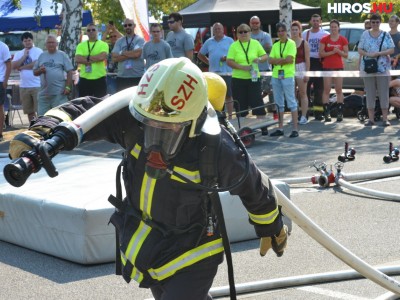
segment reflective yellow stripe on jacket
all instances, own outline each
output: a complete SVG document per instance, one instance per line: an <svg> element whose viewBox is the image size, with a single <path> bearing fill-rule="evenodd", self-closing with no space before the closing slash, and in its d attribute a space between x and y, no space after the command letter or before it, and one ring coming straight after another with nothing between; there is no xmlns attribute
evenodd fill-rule
<svg viewBox="0 0 400 300"><path fill-rule="evenodd" d="M135 265L136 259L140 249L143 243L151 231L152 229L148 226L142 221L141 221L138 228L133 235L124 254L121 250L121 261L125 266L128 259L133 266ZM136 281L140 283L143 279L143 274L134 267L133 269L130 277Z"/></svg>
<svg viewBox="0 0 400 300"><path fill-rule="evenodd" d="M178 271L212 255L223 252L222 238L209 242L191 250L181 255L170 262L158 268L154 269L149 269L148 271L152 278L160 281L165 279L173 275Z"/></svg>
<svg viewBox="0 0 400 300"><path fill-rule="evenodd" d="M173 171L174 171L182 175L191 181L195 183L200 183L201 181L200 174L199 170L193 171L188 170L183 168L174 166ZM181 182L185 183L186 182L182 180L174 175L171 175L171 179Z"/></svg>
<svg viewBox="0 0 400 300"><path fill-rule="evenodd" d="M52 108L43 115L47 116L54 117L59 119L65 122L70 122L72 121L71 116L64 111L57 108Z"/></svg>
<svg viewBox="0 0 400 300"><path fill-rule="evenodd" d="M157 269L149 269L148 271L152 278L159 280L165 279L173 275L180 270L213 255L223 252L222 238L206 243L188 251ZM134 265L137 257L144 242L152 230L153 229L141 221L139 226L133 235L127 247L126 253L121 253L121 258L124 266L128 260ZM142 180L140 195L140 209L142 212L142 219L152 219L151 212L154 192L157 182L157 180L150 177L145 173ZM201 182L200 174L199 170L193 171L174 166L174 170L189 179L194 182ZM143 274L134 267L131 276L131 278L140 283L143 279ZM137 159L138 159L141 149L140 145L135 145L130 154ZM172 175L171 179L183 182L182 180Z"/></svg>
<svg viewBox="0 0 400 300"><path fill-rule="evenodd" d="M133 149L132 149L130 153L131 153L131 155L137 159L138 159L141 149L141 146L137 144L136 144Z"/></svg>
<svg viewBox="0 0 400 300"><path fill-rule="evenodd" d="M267 214L257 215L249 213L248 214L251 220L256 223L259 224L265 225L266 224L272 224L275 220L279 214L279 212L278 207L271 212Z"/></svg>

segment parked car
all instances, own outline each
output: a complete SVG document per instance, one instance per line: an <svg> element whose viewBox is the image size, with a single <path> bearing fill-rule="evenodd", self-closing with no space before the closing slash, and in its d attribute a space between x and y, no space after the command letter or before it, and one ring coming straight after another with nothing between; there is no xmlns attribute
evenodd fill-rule
<svg viewBox="0 0 400 300"><path fill-rule="evenodd" d="M340 25L340 34L345 37L346 37L349 42L349 54L347 59L344 59L345 70L359 70L359 61L358 44L362 34L364 31L364 23L344 23ZM363 90L364 86L362 78L358 77L345 77L343 81L343 88L348 89L354 89ZM382 23L379 28L384 31L389 32L390 28L388 23ZM326 32L330 30L329 26L324 26L322 27Z"/></svg>

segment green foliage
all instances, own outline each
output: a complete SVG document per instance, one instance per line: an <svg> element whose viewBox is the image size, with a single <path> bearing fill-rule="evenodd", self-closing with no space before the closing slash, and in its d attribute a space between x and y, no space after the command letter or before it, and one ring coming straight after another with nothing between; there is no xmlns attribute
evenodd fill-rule
<svg viewBox="0 0 400 300"><path fill-rule="evenodd" d="M393 12L389 13L390 14L384 13L381 14L383 21L383 22L387 22L389 20L390 16L394 15L398 15L400 11L400 0L381 1L376 0L378 1L369 1L372 3L377 2L381 2L389 4L389 2L393 4Z"/></svg>
<svg viewBox="0 0 400 300"><path fill-rule="evenodd" d="M170 13L179 11L188 6L196 2L198 0L148 0L148 7L150 14L158 20L161 20L162 15L169 15Z"/></svg>
<svg viewBox="0 0 400 300"><path fill-rule="evenodd" d="M84 0L85 5L84 9L91 9L93 17L96 23L101 24L106 24L112 20L119 30L123 30L122 25L121 25L125 17L119 0ZM198 0L148 0L148 5L149 15L153 16L157 20L161 21L162 16L178 11L196 2ZM36 15L40 17L40 6L41 0L34 0L36 3ZM21 0L11 0L16 7L21 8ZM62 3L62 0L52 0L56 5Z"/></svg>
<svg viewBox="0 0 400 300"><path fill-rule="evenodd" d="M108 24L109 21L113 21L115 25L119 31L123 32L122 22L124 21L125 17L119 0L83 0L86 4L87 8L88 8L92 11L92 15L94 19L96 24Z"/></svg>

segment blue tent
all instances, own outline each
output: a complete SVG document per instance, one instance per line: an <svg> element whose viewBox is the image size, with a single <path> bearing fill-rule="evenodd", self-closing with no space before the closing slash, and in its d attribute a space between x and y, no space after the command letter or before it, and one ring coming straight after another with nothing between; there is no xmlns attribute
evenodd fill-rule
<svg viewBox="0 0 400 300"><path fill-rule="evenodd" d="M0 0L0 31L4 32L13 31L37 31L47 29L55 29L57 25L61 25L60 15L62 5L58 3L57 10L57 14L54 10L54 3L50 0L41 0L41 8L42 10L39 22L34 18L36 4L36 0L21 0L21 9L19 10L13 5L11 0ZM83 11L82 27L92 22L92 16L90 11Z"/></svg>

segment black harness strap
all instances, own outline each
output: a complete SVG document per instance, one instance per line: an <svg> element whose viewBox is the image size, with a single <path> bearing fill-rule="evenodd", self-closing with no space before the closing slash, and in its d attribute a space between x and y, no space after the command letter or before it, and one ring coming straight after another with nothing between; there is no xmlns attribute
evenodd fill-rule
<svg viewBox="0 0 400 300"><path fill-rule="evenodd" d="M122 197L121 176L121 170L125 160L125 158L124 157L118 166L116 174L116 195L115 197L111 195L109 196L108 201L116 207L116 211L118 211L122 210L123 203L122 202ZM120 250L119 236L119 232L117 228L115 228L116 244L116 253L115 270L115 274L118 275L122 275L122 264Z"/></svg>
<svg viewBox="0 0 400 300"><path fill-rule="evenodd" d="M208 135L203 133L201 137L201 149L199 161L200 163L199 169L203 184L209 187L215 188L218 187L218 157L221 141L221 135ZM218 224L221 234L227 262L228 272L228 277L230 289L230 297L232 300L236 300L236 291L235 286L233 265L230 244L227 232L220 198L218 192L208 192L207 196L211 203L218 220Z"/></svg>

